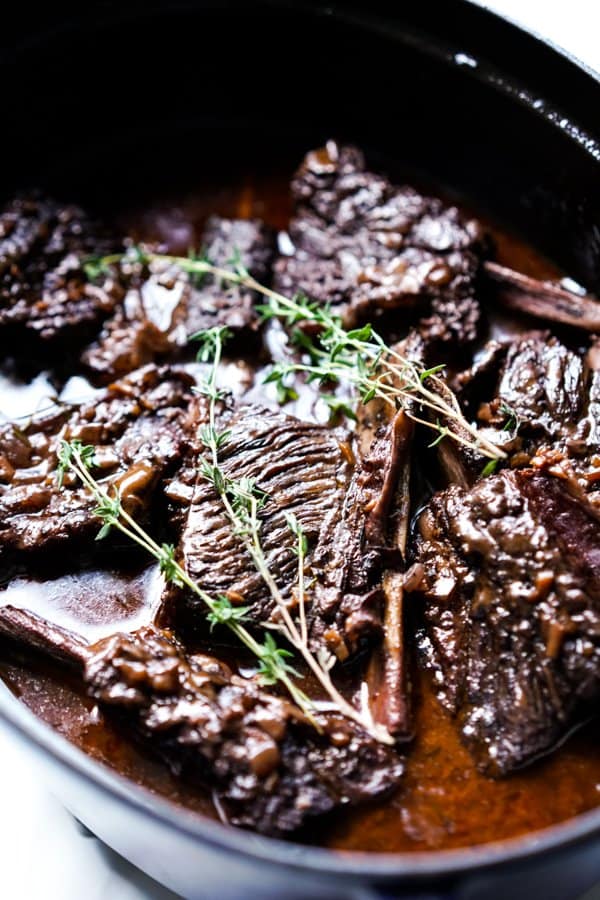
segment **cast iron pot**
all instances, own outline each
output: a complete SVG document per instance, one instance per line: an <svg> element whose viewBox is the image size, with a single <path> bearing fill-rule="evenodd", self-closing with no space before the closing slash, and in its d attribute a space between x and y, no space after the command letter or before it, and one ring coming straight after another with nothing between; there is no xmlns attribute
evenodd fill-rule
<svg viewBox="0 0 600 900"><path fill-rule="evenodd" d="M177 179L185 185L215 164L272 168L333 135L362 144L374 162L380 156L468 198L527 237L591 290L600 290L599 85L596 75L536 37L467 2L420 0L416 3L310 1L204 2L189 0L53 3L43 8L23 0L4 18L0 41L0 74L3 90L0 195L29 184L44 187L66 198L98 203L151 194ZM92 761L35 718L6 692L0 692L0 714L34 755L56 795L94 834L150 875L189 899L424 896L545 896L546 900L570 898L600 877L600 810L537 834L499 844L438 854L347 855L275 841L227 828L176 809Z"/></svg>

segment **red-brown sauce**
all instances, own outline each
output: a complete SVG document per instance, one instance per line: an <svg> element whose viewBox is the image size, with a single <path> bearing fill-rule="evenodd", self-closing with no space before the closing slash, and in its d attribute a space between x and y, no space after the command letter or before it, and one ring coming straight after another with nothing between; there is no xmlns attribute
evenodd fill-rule
<svg viewBox="0 0 600 900"><path fill-rule="evenodd" d="M574 734L554 753L523 771L498 781L478 774L451 721L439 707L423 674L416 673L414 687L416 712L414 741L407 748L407 771L396 795L371 807L332 816L311 828L310 841L330 848L376 852L425 851L470 846L520 835L550 826L600 805L600 721L591 722ZM188 808L209 815L216 815L209 796L196 788L181 784L162 766L121 735L90 700L82 696L78 685L58 670L3 647L0 674L14 693L37 715L86 752L150 790ZM285 177L274 175L232 183L213 181L185 195L146 206L144 210L119 217L136 238L161 239L177 252L195 244L202 221L209 212L241 217L260 216L278 228L285 228L290 211ZM34 592L39 611L73 628L76 624L95 633L137 627L152 610L152 580L147 573L126 576L128 601L119 609L119 575L101 588L93 574L67 582L69 590L64 594L65 581L45 591L37 584ZM523 241L487 222L495 238L498 260L537 277L556 277L560 271ZM524 326L516 320L494 315L491 324L492 332L514 332ZM21 583L22 600L27 597L27 583Z"/></svg>

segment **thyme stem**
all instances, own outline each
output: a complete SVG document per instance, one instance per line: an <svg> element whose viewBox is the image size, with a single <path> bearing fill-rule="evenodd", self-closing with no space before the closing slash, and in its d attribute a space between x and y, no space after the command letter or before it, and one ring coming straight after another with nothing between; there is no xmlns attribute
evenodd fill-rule
<svg viewBox="0 0 600 900"><path fill-rule="evenodd" d="M264 318L275 318L293 325L305 321L313 322L323 330L318 345L308 338L308 347L311 363L284 364L274 367L274 378L282 390L284 377L294 372L305 372L310 376L324 380L346 380L358 389L364 402L376 395L394 407L401 406L408 417L467 447L474 449L493 461L506 458L506 453L479 432L476 426L465 418L455 395L437 373L441 367L427 369L388 346L370 326L347 331L327 307L322 307L300 295L290 298L258 282L237 259L233 261L233 269L213 265L207 260L151 253L136 248L133 258L125 254L113 254L90 262L86 270L90 276L97 274L98 269L120 264L127 260L162 263L176 266L191 275L211 275L225 283L241 285L262 295L268 300L268 305L261 310ZM412 408L413 401L435 412L435 422L417 416ZM445 420L447 425L439 426L438 418Z"/></svg>
<svg viewBox="0 0 600 900"><path fill-rule="evenodd" d="M279 630L290 644L296 649L329 698L343 715L354 721L380 741L393 744L393 740L385 728L375 723L368 712L360 712L345 699L334 685L328 670L318 662L309 647L305 613L303 536L298 537L299 600L300 622L299 627L291 615L286 601L268 565L260 538L261 524L259 513L267 498L251 479L232 480L220 467L219 450L224 445L223 434L218 433L216 425L216 404L220 397L216 382L226 330L221 328L213 328L194 336L202 343L198 358L207 361L211 357L210 373L201 391L209 399L208 428L201 429L200 438L210 455L202 468L203 475L212 485L220 498L229 521L268 590L280 617Z"/></svg>
<svg viewBox="0 0 600 900"><path fill-rule="evenodd" d="M296 551L298 563L297 566L297 595L299 615L300 631L301 638L304 643L308 643L308 632L306 614L305 575L304 571L307 546L306 538L301 526L293 514L287 513L286 518L289 529L297 537L297 544Z"/></svg>
<svg viewBox="0 0 600 900"><path fill-rule="evenodd" d="M85 459L82 451L89 450L74 443L63 442L63 451L66 461L63 468L69 468L80 480L93 496L98 505L96 512L107 527L114 527L142 548L157 560L167 580L186 587L202 600L212 615L229 629L262 663L266 663L275 678L285 686L293 700L316 728L321 730L313 715L314 705L306 694L289 676L285 664L278 666L272 652L266 653L263 645L259 644L245 627L233 618L222 618L222 600L213 598L193 580L174 558L174 548L167 545L160 546L129 514L123 507L117 494L113 498L92 476L89 469L91 462L89 453Z"/></svg>

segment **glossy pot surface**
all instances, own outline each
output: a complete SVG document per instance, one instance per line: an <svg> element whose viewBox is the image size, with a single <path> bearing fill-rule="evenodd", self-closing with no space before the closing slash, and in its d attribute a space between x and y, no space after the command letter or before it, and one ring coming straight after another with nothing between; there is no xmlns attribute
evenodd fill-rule
<svg viewBox="0 0 600 900"><path fill-rule="evenodd" d="M332 136L362 144L371 159L396 160L401 173L441 184L453 195L469 198L530 241L591 290L600 291L600 85L596 76L540 40L464 0L422 0L417 4L275 0L92 2L57 2L41 11L26 1L7 14L0 37L0 72L5 89L0 196L29 184L93 204L146 196L216 164L257 167L266 172ZM70 810L101 839L159 881L188 898L299 897L443 896L518 896L527 871L547 900L574 896L600 874L600 810L544 832L501 844L441 853L386 856L347 855L265 839L189 815L102 768L43 725L5 691L0 691L0 712L46 772L49 784Z"/></svg>

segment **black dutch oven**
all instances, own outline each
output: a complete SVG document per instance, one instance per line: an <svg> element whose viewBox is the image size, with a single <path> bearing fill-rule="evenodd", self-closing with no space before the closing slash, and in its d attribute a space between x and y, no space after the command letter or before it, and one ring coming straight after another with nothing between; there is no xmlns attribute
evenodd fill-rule
<svg viewBox="0 0 600 900"><path fill-rule="evenodd" d="M0 82L3 86L0 195L31 184L90 202L152 194L176 179L183 183L216 164L271 168L333 135L360 143L376 161L378 155L476 202L476 206L516 229L590 290L600 291L600 87L596 75L540 39L466 1L364 2L145 0L58 2L42 6L23 0L4 13L0 41ZM552 829L499 844L431 854L348 855L257 837L178 810L97 764L38 721L6 692L0 692L0 712L43 768L49 784L71 812L97 836L150 875L187 898L314 898L544 896L547 900L573 898L600 877L600 809Z"/></svg>

